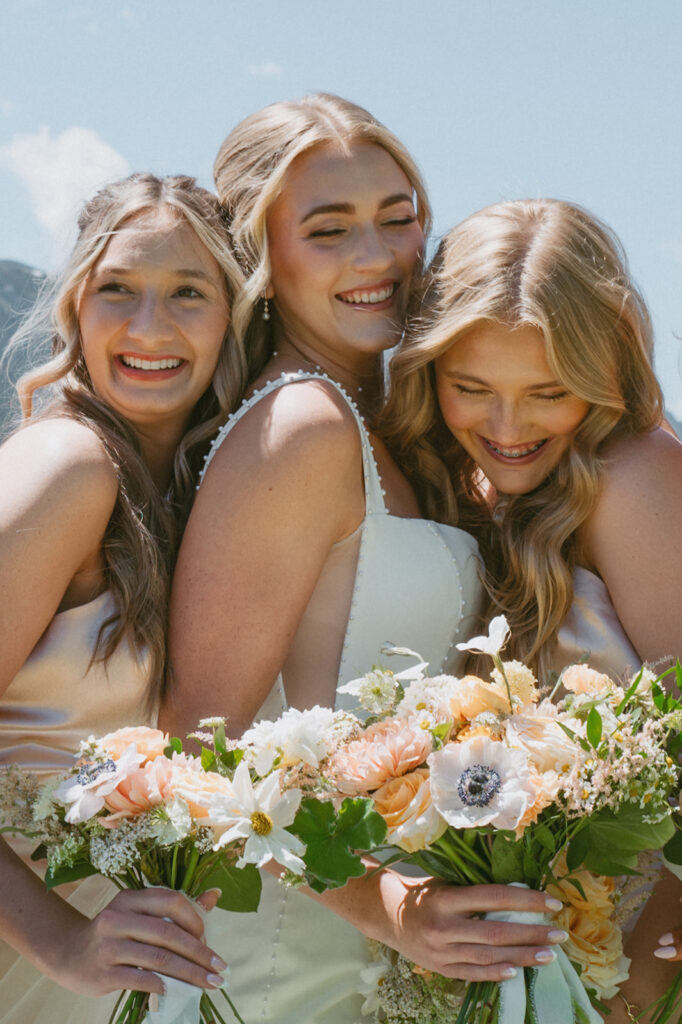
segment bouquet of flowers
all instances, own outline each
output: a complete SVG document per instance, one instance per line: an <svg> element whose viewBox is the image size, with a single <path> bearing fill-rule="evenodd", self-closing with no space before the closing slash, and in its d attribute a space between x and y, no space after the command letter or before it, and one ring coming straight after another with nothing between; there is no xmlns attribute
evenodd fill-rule
<svg viewBox="0 0 682 1024"><path fill-rule="evenodd" d="M202 743L201 757L185 753L179 740L147 727L132 727L83 742L73 771L41 787L35 778L13 766L4 771L0 787L0 815L4 832L20 832L40 840L33 859L47 859L46 885L51 887L99 873L109 878L120 888L142 888L153 884L181 890L193 899L212 887L222 891L217 905L230 911L256 911L262 886L258 868L272 859L285 868L285 880L307 884L322 892L366 871L358 852L384 842L386 824L367 798L349 798L333 803L331 786L310 785L300 767L301 753L313 771L326 749L357 729L355 719L320 708L307 713L306 728L297 728L295 711L279 722L278 748L289 749L290 757L268 756L261 742L256 757L246 741L241 748L225 739L224 719L204 719L193 737ZM160 1009L152 1009L147 992L122 992L110 1021L119 1024L137 1024L142 1021L196 1020L198 1024L224 1024L224 1019L205 991L169 978ZM241 1020L224 987L220 989L235 1018Z"/></svg>
<svg viewBox="0 0 682 1024"><path fill-rule="evenodd" d="M344 687L370 715L360 735L339 747L327 770L342 794L370 795L388 825L388 842L398 850L392 861L413 862L429 874L455 884L516 883L547 891L563 904L555 923L570 936L552 964L519 972L509 981L467 984L431 974L392 951L374 944L374 961L364 973L365 1011L390 1024L545 1024L601 1021L602 1000L613 997L628 975L629 961L623 954L621 924L646 894L660 866L660 849L673 864L682 862L682 820L679 809L682 702L667 693L660 683L671 674L682 689L681 664L659 676L643 667L625 687L582 664L565 668L551 696L541 700L534 674L520 662L503 662L500 653L510 633L504 616L491 622L489 634L457 646L489 655L494 663L490 678L427 676L421 661L409 685L389 671L377 668ZM680 1002L680 977L653 1010L658 1024L669 1019ZM497 919L531 922L530 915L494 914ZM419 655L406 649L391 648L386 653ZM555 703L560 684L566 695Z"/></svg>

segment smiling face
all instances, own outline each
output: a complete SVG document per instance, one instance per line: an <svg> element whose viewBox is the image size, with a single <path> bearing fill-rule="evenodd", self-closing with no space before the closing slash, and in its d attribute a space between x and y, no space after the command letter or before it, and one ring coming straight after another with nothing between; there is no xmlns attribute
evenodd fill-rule
<svg viewBox="0 0 682 1024"><path fill-rule="evenodd" d="M270 291L285 335L316 361L327 357L350 368L360 368L371 357L395 344L400 334L411 278L423 246L423 233L416 216L411 183L394 159L380 145L355 143L347 153L332 145L323 145L297 158L288 171L284 187L266 218L271 271Z"/></svg>
<svg viewBox="0 0 682 1024"><path fill-rule="evenodd" d="M165 206L133 216L119 227L87 278L81 292L78 313L83 355L96 394L143 434L182 435L195 405L210 385L229 320L228 298L221 268L186 220Z"/></svg>
<svg viewBox="0 0 682 1024"><path fill-rule="evenodd" d="M446 425L499 493L525 494L537 488L557 465L572 443L575 432L590 408L588 403L569 391L557 380L548 363L542 333L530 325L515 329L492 323L476 327L454 343L435 363L437 396Z"/></svg>

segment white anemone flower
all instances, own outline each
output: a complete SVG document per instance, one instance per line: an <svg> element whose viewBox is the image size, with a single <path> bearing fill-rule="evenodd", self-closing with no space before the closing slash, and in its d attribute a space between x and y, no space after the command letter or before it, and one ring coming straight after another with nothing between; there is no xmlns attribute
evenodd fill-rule
<svg viewBox="0 0 682 1024"><path fill-rule="evenodd" d="M136 743L131 743L117 760L111 759L83 764L75 776L71 775L58 786L53 795L54 800L69 808L65 816L66 821L72 824L83 822L97 814L105 805L105 798L133 771L145 760L145 755L138 753Z"/></svg>
<svg viewBox="0 0 682 1024"><path fill-rule="evenodd" d="M483 736L476 736L469 740L449 744L429 756L431 796L434 805L446 821L455 828L468 828L490 825L497 829L515 830L528 806L534 802L535 796L530 779L528 757L523 751L509 749L503 744Z"/></svg>
<svg viewBox="0 0 682 1024"><path fill-rule="evenodd" d="M238 869L249 863L260 867L272 859L297 874L303 873L305 866L301 858L306 846L299 839L284 829L293 822L301 800L301 790L293 789L281 794L279 786L279 775L275 773L253 787L248 766L243 760L236 770L232 785L232 793L214 793L209 804L210 822L227 827L212 849L217 850L237 839L247 838L243 854L237 862Z"/></svg>
<svg viewBox="0 0 682 1024"><path fill-rule="evenodd" d="M496 657L506 644L511 631L505 616L501 615L491 619L487 636L477 636L465 643L457 643L457 649L463 651L468 650Z"/></svg>

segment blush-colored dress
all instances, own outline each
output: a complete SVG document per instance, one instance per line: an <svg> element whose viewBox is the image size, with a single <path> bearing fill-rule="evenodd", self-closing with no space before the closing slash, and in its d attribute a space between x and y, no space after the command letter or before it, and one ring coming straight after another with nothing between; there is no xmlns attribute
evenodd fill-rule
<svg viewBox="0 0 682 1024"><path fill-rule="evenodd" d="M44 780L71 767L80 741L91 735L100 736L127 725L150 724L146 701L150 680L150 668L147 658L139 661L124 639L106 664L91 661L100 627L115 610L113 595L108 591L86 604L58 613L0 699L0 765L17 764ZM0 941L0 1024L107 1024L118 995L93 998L75 994L53 982L5 943ZM112 882L95 875L75 885L55 890L89 918L101 910L118 891ZM6 840L36 873L44 874L45 862L34 863L28 859L37 842L29 838L5 836Z"/></svg>
<svg viewBox="0 0 682 1024"><path fill-rule="evenodd" d="M308 604L279 677L257 718L276 718L287 708L286 695L290 680L309 677L337 679L336 708L354 709L356 698L338 694L338 686L369 671L373 664L387 663L380 649L388 642L412 648L429 661L431 673L457 669L460 656L453 645L479 631L478 612L482 593L476 540L459 529L419 519L394 517L387 510L369 435L354 404L337 384L320 374L302 373L284 375L258 391L230 418L213 443L206 469L225 437L257 402L283 387L299 387L307 380L342 394L356 420L362 443L366 512L362 526L332 549ZM303 893L282 887L270 874L263 872L263 894L257 914L224 914L224 944L217 949L230 965L230 992L238 1011L248 1024L353 1024L361 1019L360 972L368 963L366 938L351 925Z"/></svg>

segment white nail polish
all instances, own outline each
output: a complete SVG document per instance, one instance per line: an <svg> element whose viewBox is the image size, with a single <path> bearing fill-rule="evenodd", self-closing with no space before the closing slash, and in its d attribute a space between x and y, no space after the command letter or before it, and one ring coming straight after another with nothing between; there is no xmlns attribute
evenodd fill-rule
<svg viewBox="0 0 682 1024"><path fill-rule="evenodd" d="M661 959L673 959L676 955L676 951L674 946L665 946L660 948L659 948L654 951L654 956Z"/></svg>

